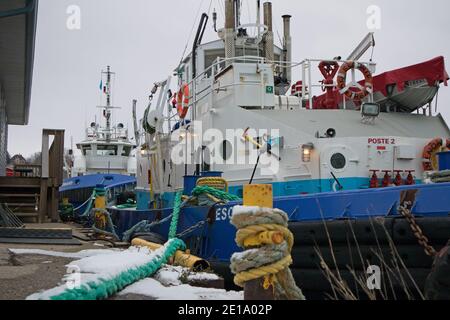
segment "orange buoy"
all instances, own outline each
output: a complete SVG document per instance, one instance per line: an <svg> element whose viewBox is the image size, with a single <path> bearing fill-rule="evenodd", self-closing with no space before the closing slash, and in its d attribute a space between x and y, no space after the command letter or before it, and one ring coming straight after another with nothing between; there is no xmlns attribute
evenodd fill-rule
<svg viewBox="0 0 450 320"><path fill-rule="evenodd" d="M373 77L369 69L364 65L353 61L349 61L344 63L340 68L338 72L337 81L337 86L341 94L343 94L348 98L352 100L361 100L369 94L373 92ZM365 85L363 86L357 83L353 82L352 85L354 86L348 86L346 83L346 77L348 70L356 69L362 72L364 76L365 80ZM358 89L356 90L350 90L352 89Z"/></svg>

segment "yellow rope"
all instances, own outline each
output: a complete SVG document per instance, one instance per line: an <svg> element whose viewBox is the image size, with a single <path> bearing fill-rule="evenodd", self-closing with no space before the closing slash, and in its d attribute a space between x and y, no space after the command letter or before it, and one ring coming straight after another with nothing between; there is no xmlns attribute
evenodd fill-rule
<svg viewBox="0 0 450 320"><path fill-rule="evenodd" d="M243 288L245 282L262 278L267 278L275 276L271 282L276 281L276 274L289 267L293 263L292 258L290 254L281 260L273 264L241 272L236 275L234 279L235 284Z"/></svg>
<svg viewBox="0 0 450 320"><path fill-rule="evenodd" d="M288 217L286 213L280 210L271 208L258 208L256 211L254 207L236 206L231 222L238 230L236 236L236 243L246 251L234 254L231 259L231 270L235 274L234 283L243 288L247 282L261 279L264 290L273 290L273 297L277 300L285 299L290 300L304 300L305 298L300 288L298 288L289 268L293 261L291 254L294 243L294 237L292 233L288 228Z"/></svg>
<svg viewBox="0 0 450 320"><path fill-rule="evenodd" d="M236 238L236 242L240 247L244 247L245 239L256 236L263 232L274 231L282 233L289 246L289 250L293 250L292 249L294 242L294 237L291 231L285 227L279 225L273 224L265 224L261 225L255 225L244 228L237 231ZM262 243L259 244L262 245Z"/></svg>
<svg viewBox="0 0 450 320"><path fill-rule="evenodd" d="M208 186L210 187L228 192L228 182L224 178L218 177L205 177L207 178L202 178L198 179L197 184L197 186Z"/></svg>

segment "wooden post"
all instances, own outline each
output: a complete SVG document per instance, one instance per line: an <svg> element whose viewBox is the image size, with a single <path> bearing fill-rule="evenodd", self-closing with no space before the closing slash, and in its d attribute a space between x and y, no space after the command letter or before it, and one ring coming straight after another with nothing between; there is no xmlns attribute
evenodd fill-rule
<svg viewBox="0 0 450 320"><path fill-rule="evenodd" d="M51 221L52 223L56 223L59 222L59 215L58 210L59 196L58 198L59 193L57 187L56 188L54 184L53 185L51 189L51 193L50 208L51 208L50 215Z"/></svg>
<svg viewBox="0 0 450 320"><path fill-rule="evenodd" d="M43 132L42 139L41 168L41 178L46 179L44 178L49 178L49 137L48 133L44 130Z"/></svg>
<svg viewBox="0 0 450 320"><path fill-rule="evenodd" d="M244 185L243 200L243 206L256 206L266 208L273 208L273 192L272 185ZM275 300L274 293L274 288L271 286L267 289L264 288L264 279L260 278L255 280L249 281L244 284L244 300L267 300L265 301Z"/></svg>
<svg viewBox="0 0 450 320"><path fill-rule="evenodd" d="M48 212L48 207L47 203L48 199L47 193L48 187L48 179L42 178L41 179L40 195L39 214L39 223L45 223L47 218Z"/></svg>

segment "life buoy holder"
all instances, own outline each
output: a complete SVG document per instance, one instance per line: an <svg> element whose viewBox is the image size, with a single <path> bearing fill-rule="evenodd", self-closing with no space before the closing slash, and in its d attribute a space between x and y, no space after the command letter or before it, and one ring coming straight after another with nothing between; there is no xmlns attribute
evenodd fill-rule
<svg viewBox="0 0 450 320"><path fill-rule="evenodd" d="M352 100L362 100L368 95L373 93L373 77L369 69L364 65L357 62L352 61L348 61L343 64L340 68L338 72L337 79L337 87L341 94ZM363 73L365 80L365 85L363 86L356 81L353 70L357 69ZM347 73L350 70L352 70L352 81L348 84L346 83Z"/></svg>
<svg viewBox="0 0 450 320"><path fill-rule="evenodd" d="M190 93L188 84L183 84L181 88L177 94L177 101L176 106L177 104L177 110L178 114L181 119L185 119L189 110L189 103Z"/></svg>
<svg viewBox="0 0 450 320"><path fill-rule="evenodd" d="M439 138L436 138L431 141L424 147L423 154L423 168L425 172L434 171L439 170L438 165L437 153L442 152L440 151L450 150L450 139L445 140L445 145L443 139Z"/></svg>

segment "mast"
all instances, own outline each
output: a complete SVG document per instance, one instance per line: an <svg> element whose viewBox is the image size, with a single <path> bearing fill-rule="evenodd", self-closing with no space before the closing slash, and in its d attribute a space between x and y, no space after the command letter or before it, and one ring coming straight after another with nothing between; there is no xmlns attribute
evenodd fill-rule
<svg viewBox="0 0 450 320"><path fill-rule="evenodd" d="M104 111L104 115L106 119L106 140L110 142L111 136L111 73L110 66L107 66L107 70L106 75L107 75L106 90L106 107Z"/></svg>

